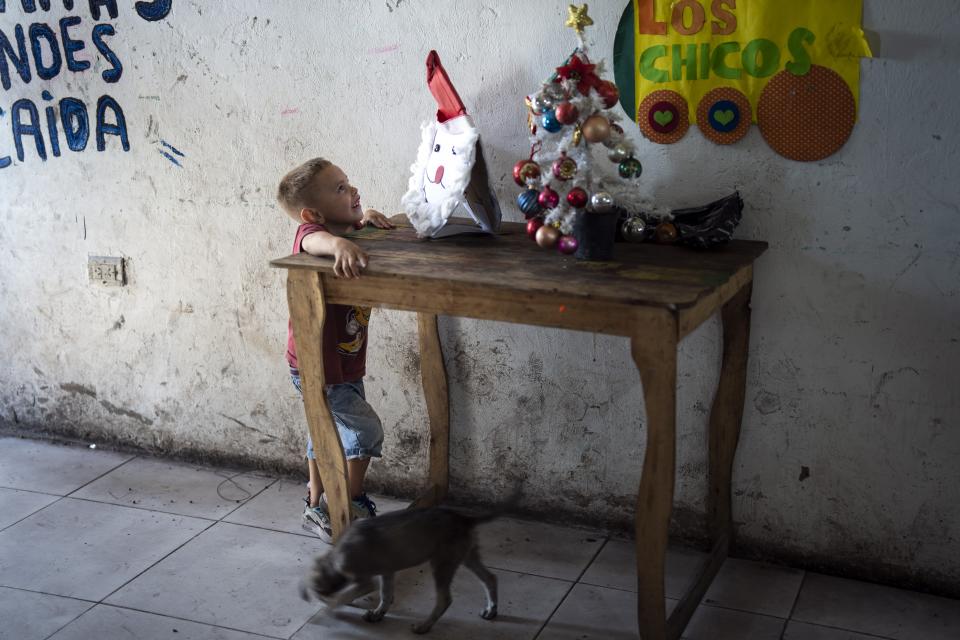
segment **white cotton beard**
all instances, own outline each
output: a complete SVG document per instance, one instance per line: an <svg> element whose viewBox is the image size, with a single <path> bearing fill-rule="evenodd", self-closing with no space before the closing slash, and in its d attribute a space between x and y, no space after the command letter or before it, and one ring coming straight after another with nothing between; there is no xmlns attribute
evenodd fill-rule
<svg viewBox="0 0 960 640"><path fill-rule="evenodd" d="M422 136L415 163L410 167L411 175L408 184L408 190L402 198L401 203L410 221L419 237L428 237L444 226L457 207L465 202L464 192L470 184L471 172L476 156L476 144L479 138L479 132L468 116L459 116L444 123L433 121L424 122L421 126ZM450 195L439 202L427 202L424 187L425 173L432 155L437 134L441 128L457 136L458 148L462 148L461 161L466 169L458 174L450 171L443 175L450 180L444 185Z"/></svg>

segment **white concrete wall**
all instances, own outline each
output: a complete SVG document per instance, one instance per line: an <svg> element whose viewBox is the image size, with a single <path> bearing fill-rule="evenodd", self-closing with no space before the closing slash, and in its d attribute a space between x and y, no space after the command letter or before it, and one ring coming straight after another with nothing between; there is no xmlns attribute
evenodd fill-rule
<svg viewBox="0 0 960 640"><path fill-rule="evenodd" d="M275 184L286 170L312 155L334 158L360 188L365 205L396 213L418 141L418 124L436 109L423 81L426 51L435 47L483 133L491 175L508 219L519 220L510 170L525 147L523 99L575 46L563 2L449 2L418 0L291 2L244 0L222 3L177 0L166 20L147 22L122 0L110 45L124 65L120 82L105 84L98 72L111 68L92 47L87 3L76 2L83 24L72 31L95 68L25 85L18 78L0 97L0 156L15 156L9 111L15 99L76 96L89 105L108 93L122 106L129 130L130 152L109 136L106 150L67 151L42 163L28 144L25 160L0 170L0 419L6 427L53 430L157 447L164 451L299 467L306 424L283 358L287 314L283 273L268 268L267 260L289 253L294 228L273 203ZM668 206L699 204L739 187L748 206L738 237L768 239L772 248L757 266L746 413L735 471L734 513L742 550L960 592L960 416L956 364L960 357L960 196L957 179L960 21L954 0L929 0L919 7L891 0L866 0L864 25L881 37L880 58L863 63L860 120L848 145L825 162L798 165L769 150L755 127L738 146L716 147L694 130L674 147L639 142L649 193ZM453 487L457 494L481 501L501 498L517 477L525 479L527 509L585 513L619 524L630 520L644 443L640 383L623 339L456 319L441 320L451 386ZM422 480L425 464L425 406L421 395L414 315L376 311L371 326L368 391L387 428L386 456L370 470L372 484L411 492ZM717 376L719 325L715 318L681 344L677 531L694 532L705 485L705 420ZM593 52L608 59L625 0L591 2ZM111 289L87 282L87 255L125 256L130 284ZM40 21L55 26L64 9L25 16L16 0L7 0L0 28ZM179 167L164 157L162 140L181 151Z"/></svg>

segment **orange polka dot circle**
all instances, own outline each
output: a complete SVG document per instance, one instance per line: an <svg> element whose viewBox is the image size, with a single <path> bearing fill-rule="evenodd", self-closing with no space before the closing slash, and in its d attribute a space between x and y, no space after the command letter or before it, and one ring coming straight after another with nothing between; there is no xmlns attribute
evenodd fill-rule
<svg viewBox="0 0 960 640"><path fill-rule="evenodd" d="M697 125L703 135L716 144L727 145L735 143L742 139L749 131L752 124L753 114L752 107L749 100L745 94L737 89L726 87L721 87L712 90L705 95L698 105L697 114ZM709 120L711 107L721 101L728 101L734 103L739 110L739 121L733 130L727 132L719 131L710 124Z"/></svg>
<svg viewBox="0 0 960 640"><path fill-rule="evenodd" d="M686 99L679 93L671 90L657 90L646 96L639 106L637 119L639 128L645 137L656 143L663 144L674 144L684 137L689 128L689 112ZM673 107L676 115L671 118L670 130L666 132L657 130L651 122L654 118L654 114L650 112L661 103L667 103Z"/></svg>
<svg viewBox="0 0 960 640"><path fill-rule="evenodd" d="M762 135L771 148L784 157L798 161L818 161L830 156L840 149L850 137L856 121L856 106L852 92L839 74L822 66L812 65L808 74L799 77L785 70L774 76L763 90L758 104L757 121Z"/></svg>

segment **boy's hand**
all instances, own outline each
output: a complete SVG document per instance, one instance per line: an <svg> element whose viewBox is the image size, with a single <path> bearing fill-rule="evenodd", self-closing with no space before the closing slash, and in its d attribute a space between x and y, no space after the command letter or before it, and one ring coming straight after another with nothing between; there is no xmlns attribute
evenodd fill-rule
<svg viewBox="0 0 960 640"><path fill-rule="evenodd" d="M380 212L372 209L368 209L363 213L362 225L371 224L376 227L386 229L392 229L396 226L390 222L389 219Z"/></svg>
<svg viewBox="0 0 960 640"><path fill-rule="evenodd" d="M361 276L361 270L367 266L368 256L362 251L358 245L348 240L338 237L333 251L334 263L333 271L336 277L357 278Z"/></svg>

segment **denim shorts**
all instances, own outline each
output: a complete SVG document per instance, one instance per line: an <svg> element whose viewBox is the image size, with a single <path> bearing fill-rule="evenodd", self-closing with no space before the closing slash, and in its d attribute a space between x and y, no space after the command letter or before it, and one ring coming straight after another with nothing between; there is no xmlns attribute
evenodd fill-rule
<svg viewBox="0 0 960 640"><path fill-rule="evenodd" d="M346 459L357 459L373 457L380 457L383 439L383 429L380 419L372 407L366 402L363 381L359 381L325 386L327 400L337 428ZM291 370L291 380L302 397L301 379L299 373ZM315 459L312 443L308 433L307 442L307 458Z"/></svg>

